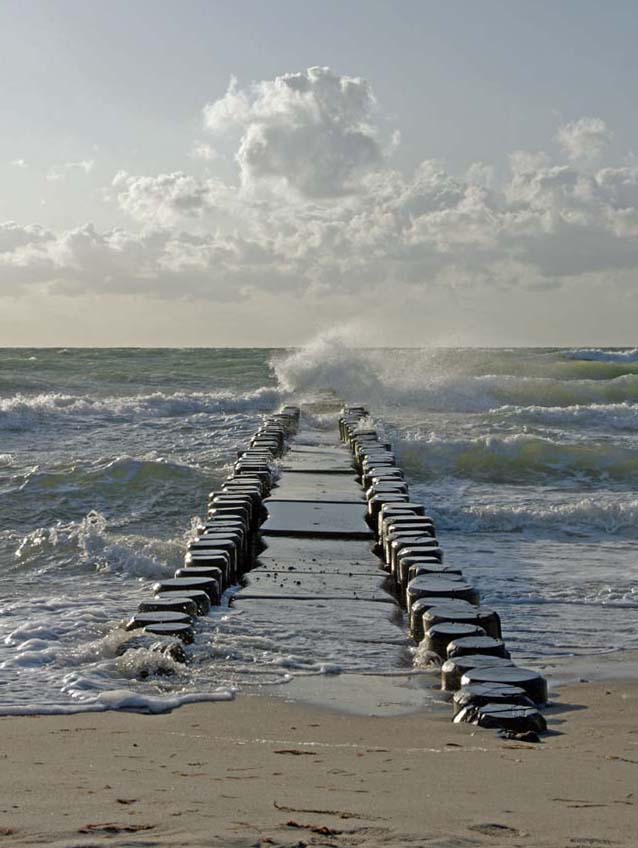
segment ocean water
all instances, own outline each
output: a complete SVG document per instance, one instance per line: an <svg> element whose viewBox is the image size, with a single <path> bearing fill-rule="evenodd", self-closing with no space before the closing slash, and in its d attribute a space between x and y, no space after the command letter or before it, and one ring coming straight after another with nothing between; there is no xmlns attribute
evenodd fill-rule
<svg viewBox="0 0 638 848"><path fill-rule="evenodd" d="M509 647L519 662L638 649L638 349L492 349L356 350L337 333L324 336L300 350L0 350L0 712L120 708L166 709L187 701L230 697L237 689L255 691L302 676L331 673L402 674L411 669L412 655L405 647L361 643L356 652L343 652L336 626L319 635L289 622L250 621L225 605L200 624L192 663L184 668L142 650L117 656L124 635L119 625L132 613L155 579L170 575L180 565L193 522L204 510L207 493L224 478L237 450L245 444L265 414L291 399L300 402L327 388L350 402L364 401L399 453L415 498L424 502L435 519L448 562L457 562L501 615Z"/></svg>

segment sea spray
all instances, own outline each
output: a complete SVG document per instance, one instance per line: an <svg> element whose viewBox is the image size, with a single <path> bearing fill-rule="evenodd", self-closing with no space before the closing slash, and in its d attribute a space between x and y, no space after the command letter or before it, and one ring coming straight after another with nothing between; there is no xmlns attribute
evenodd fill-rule
<svg viewBox="0 0 638 848"><path fill-rule="evenodd" d="M341 328L322 333L302 348L284 355L274 356L271 360L272 367L280 387L286 392L308 394L319 391L332 391L341 397L349 397L358 392L369 402L382 396L384 385L373 362L365 350L351 347L350 330Z"/></svg>
<svg viewBox="0 0 638 848"><path fill-rule="evenodd" d="M328 389L351 400L363 397L370 408L404 406L442 412L485 412L507 405L523 408L530 406L572 407L576 405L638 403L638 373L626 373L622 368L614 370L612 378L606 379L586 375L579 363L558 363L551 367L540 356L535 374L529 363L517 362L518 373L503 373L495 351L461 352L442 351L430 348L423 350L374 350L352 347L344 330L335 330L320 335L300 350L274 356L271 365L282 391L306 394ZM574 367L579 367L569 379L551 375L551 371Z"/></svg>

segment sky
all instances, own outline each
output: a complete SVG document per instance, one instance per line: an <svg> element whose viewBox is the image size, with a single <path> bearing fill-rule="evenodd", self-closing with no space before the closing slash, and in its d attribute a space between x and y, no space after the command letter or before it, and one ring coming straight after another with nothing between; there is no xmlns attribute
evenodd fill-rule
<svg viewBox="0 0 638 848"><path fill-rule="evenodd" d="M636 105L638 18L634 2L579 0L362 0L309 2L234 0L108 0L0 0L0 346L289 346L335 327L345 329L354 343L386 345L636 345L638 317L638 112Z"/></svg>

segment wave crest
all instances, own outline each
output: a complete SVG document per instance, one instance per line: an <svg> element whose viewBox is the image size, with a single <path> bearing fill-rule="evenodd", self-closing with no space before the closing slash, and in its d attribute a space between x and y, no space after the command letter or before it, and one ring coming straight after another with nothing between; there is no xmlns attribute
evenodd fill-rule
<svg viewBox="0 0 638 848"><path fill-rule="evenodd" d="M85 518L76 522L62 523L49 527L41 527L25 535L20 541L15 551L16 562L21 568L36 567L40 570L50 568L55 573L63 560L70 568L83 569L89 567L102 572L124 573L129 576L156 579L172 576L175 567L179 564L183 550L183 540L162 541L134 535L115 536L109 533L105 516L96 511L91 511Z"/></svg>
<svg viewBox="0 0 638 848"><path fill-rule="evenodd" d="M399 350L359 349L351 347L348 335L344 330L335 330L321 335L302 349L272 359L271 365L282 391L308 393L331 390L349 402L361 401L376 409L384 406L417 408L431 412L487 412L501 406L571 407L577 405L638 403L638 374L612 366L607 367L598 362L573 364L537 357L531 365L521 358L509 361L507 371L494 352L432 349Z"/></svg>
<svg viewBox="0 0 638 848"><path fill-rule="evenodd" d="M638 362L638 348L575 348L562 353L567 359L580 360L595 362L614 362L623 363Z"/></svg>
<svg viewBox="0 0 638 848"><path fill-rule="evenodd" d="M45 393L34 395L17 394L0 400L0 430L27 430L68 417L93 419L101 423L136 418L186 417L201 414L224 414L246 412L268 412L277 404L280 398L280 391L273 387L262 387L251 392L241 393L230 391L206 392L176 392L172 393L156 392L149 394L127 396L95 397L57 393Z"/></svg>
<svg viewBox="0 0 638 848"><path fill-rule="evenodd" d="M633 537L638 536L638 499L617 500L604 502L599 498L584 497L567 503L552 504L545 506L494 504L478 504L474 506L460 507L439 506L432 509L437 525L448 531L475 532L524 532L528 531L575 534L593 534L600 533Z"/></svg>
<svg viewBox="0 0 638 848"><path fill-rule="evenodd" d="M542 406L537 405L527 406L506 405L490 411L490 417L499 420L522 420L539 425L583 427L594 427L607 429L635 431L638 427L638 404L625 402L614 404L579 404L562 407Z"/></svg>
<svg viewBox="0 0 638 848"><path fill-rule="evenodd" d="M593 480L638 480L638 453L630 449L607 444L591 443L587 444L565 443L526 434L503 436L491 435L465 439L445 439L433 433L424 434L418 432L404 435L397 446L408 475L418 478L453 476L500 483L529 483L552 477L562 479L570 478Z"/></svg>

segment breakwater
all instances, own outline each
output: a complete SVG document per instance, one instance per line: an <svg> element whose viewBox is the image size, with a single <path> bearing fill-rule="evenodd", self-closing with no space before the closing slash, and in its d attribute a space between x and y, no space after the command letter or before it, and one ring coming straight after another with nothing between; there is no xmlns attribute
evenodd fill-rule
<svg viewBox="0 0 638 848"><path fill-rule="evenodd" d="M229 588L232 606L252 621L279 620L291 603L301 604L303 625L311 630L327 615L339 621L345 640L396 641L396 624L404 611L421 663L441 670L441 689L452 699L454 722L468 722L514 734L534 734L547 729L539 707L547 701L547 683L538 672L515 665L502 637L500 617L495 610L481 605L479 589L466 579L460 565L447 562L434 525L423 504L410 500L409 484L391 447L370 424L367 408L349 405L340 410L338 432L306 425L299 434L301 409L287 405L278 414L268 417L236 461L231 475L209 497L206 521L197 528L197 536L189 542L183 565L172 578L156 582L153 596L141 601L126 630L140 632L125 644L125 649L141 647L169 654L174 661L187 661L183 645L194 642L196 616L205 616ZM323 402L320 410L336 412L336 405Z"/></svg>

